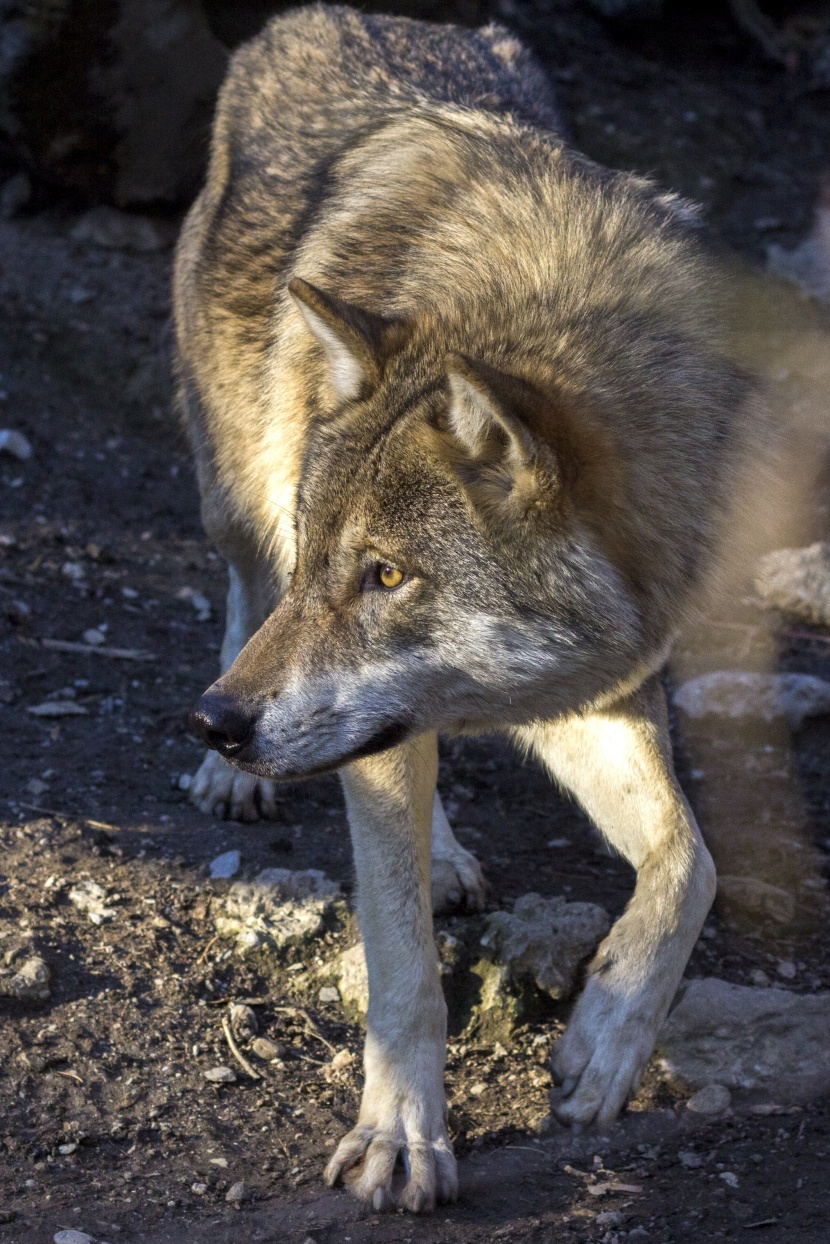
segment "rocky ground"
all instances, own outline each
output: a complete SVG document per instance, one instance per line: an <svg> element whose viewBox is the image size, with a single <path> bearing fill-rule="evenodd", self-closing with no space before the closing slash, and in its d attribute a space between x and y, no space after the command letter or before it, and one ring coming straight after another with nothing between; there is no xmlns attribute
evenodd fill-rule
<svg viewBox="0 0 830 1244"><path fill-rule="evenodd" d="M0 710L3 750L0 813L0 1241L35 1244L73 1230L102 1241L328 1244L369 1241L702 1241L737 1238L812 1244L826 1239L830 1071L821 1034L830 976L825 877L830 840L830 731L825 684L814 686L811 716L781 714L781 688L753 692L735 717L723 689L698 712L674 709L679 774L726 880L687 973L749 989L768 1006L749 1033L727 1023L729 994L716 994L720 1036L701 1063L700 1032L668 1033L628 1114L610 1138L576 1137L547 1125L547 1047L568 1015L566 991L538 967L517 966L486 922L530 892L619 914L632 888L631 870L608 854L578 811L497 741L452 742L443 749L440 785L461 841L484 862L489 914L438 920L452 1028L447 1080L463 1195L429 1221L373 1217L319 1180L328 1151L356 1114L360 1085L360 1005L343 983L339 955L354 943L349 835L333 777L280 790L277 820L257 826L218 822L191 808L181 780L201 759L184 713L214 675L221 634L224 568L201 535L192 469L168 407L169 224L96 217L79 231L76 214L57 208L0 224L0 428L23 434L0 449ZM717 22L714 38L679 18L635 42L565 5L551 5L534 33L558 80L576 141L603 161L648 170L705 203L714 239L761 263L770 243L793 248L807 233L830 149L826 93L807 95ZM827 539L830 504L825 467L830 314L736 266L730 334L738 354L765 367L798 456L785 518L770 536L767 494L750 514L752 552ZM740 559L743 585L685 635L673 664L672 689L715 670L830 678L830 617L802 612ZM266 916L246 926L234 887L269 869L322 871L337 887L295 902L313 935L274 939ZM210 879L211 861L232 851L231 877ZM721 1091L694 1098L708 1078Z"/></svg>

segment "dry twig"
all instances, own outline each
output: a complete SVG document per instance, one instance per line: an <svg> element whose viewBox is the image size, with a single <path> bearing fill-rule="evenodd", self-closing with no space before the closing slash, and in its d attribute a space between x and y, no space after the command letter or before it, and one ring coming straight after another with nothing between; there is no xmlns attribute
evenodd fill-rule
<svg viewBox="0 0 830 1244"><path fill-rule="evenodd" d="M60 652L99 655L125 660L142 661L152 661L156 659L155 654L137 649L122 648L105 645L91 645L78 642L47 638L42 638L39 642L40 647Z"/></svg>
<svg viewBox="0 0 830 1244"><path fill-rule="evenodd" d="M257 1080L261 1080L264 1078L262 1074L256 1070L244 1056L236 1043L231 1030L227 1015L222 1016L222 1029L231 1052L235 1058L251 1078Z"/></svg>
<svg viewBox="0 0 830 1244"><path fill-rule="evenodd" d="M308 1033L322 1043L333 1055L337 1052L335 1047L324 1037L317 1026L306 1011L302 1008L298 1007L275 1007L275 1012L280 1013L298 1016L304 1020Z"/></svg>

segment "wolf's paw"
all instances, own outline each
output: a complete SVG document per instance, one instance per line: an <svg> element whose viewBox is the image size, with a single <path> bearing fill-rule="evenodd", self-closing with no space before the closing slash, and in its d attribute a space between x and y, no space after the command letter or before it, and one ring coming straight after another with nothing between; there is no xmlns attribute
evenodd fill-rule
<svg viewBox="0 0 830 1244"><path fill-rule="evenodd" d="M437 1205L455 1200L457 1193L456 1163L441 1112L440 1120L433 1127L416 1127L411 1116L423 1114L419 1109L407 1109L407 1102L397 1108L383 1112L375 1122L361 1122L343 1138L326 1169L325 1180L332 1187L341 1179L358 1198L371 1204L376 1212L404 1208L416 1213L429 1212ZM396 1170L399 1156L404 1168Z"/></svg>
<svg viewBox="0 0 830 1244"><path fill-rule="evenodd" d="M431 864L431 892L433 912L437 913L462 907L472 910L481 910L484 905L484 879L480 864L474 856L454 841L454 846L448 850L443 844L440 853L433 853Z"/></svg>
<svg viewBox="0 0 830 1244"><path fill-rule="evenodd" d="M253 821L260 818L271 819L276 814L274 785L271 781L246 773L229 764L217 752L208 751L189 788L189 798L203 813L238 821Z"/></svg>
<svg viewBox="0 0 830 1244"><path fill-rule="evenodd" d="M637 1090L642 1072L654 1046L657 1025L649 1016L648 998L625 999L603 986L597 977L591 977L576 1007L566 1032L554 1047L551 1060L554 1081L558 1086L552 1093L552 1111L561 1123L580 1126L596 1125L600 1130L611 1125L630 1096Z"/></svg>

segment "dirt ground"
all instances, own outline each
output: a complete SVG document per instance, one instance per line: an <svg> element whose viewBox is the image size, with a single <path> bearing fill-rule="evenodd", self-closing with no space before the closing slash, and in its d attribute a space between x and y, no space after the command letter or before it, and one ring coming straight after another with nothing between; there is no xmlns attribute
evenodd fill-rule
<svg viewBox="0 0 830 1244"><path fill-rule="evenodd" d="M319 1002L317 970L354 937L344 920L295 962L235 954L215 935L210 903L229 883L207 880L207 863L224 851L239 848L246 877L267 866L321 868L351 891L350 844L337 782L330 777L281 789L276 822L245 825L210 820L190 806L178 780L197 767L201 750L185 729L186 710L215 675L222 628L224 568L201 534L194 477L172 415L168 377L169 253L134 255L71 240L74 215L58 207L0 225L0 426L20 429L34 445L29 462L0 455L0 953L30 937L52 971L51 997L36 1005L0 1000L0 1244L41 1244L66 1227L109 1241L314 1244L630 1241L679 1242L762 1238L770 1244L827 1241L830 1102L735 1101L728 1115L710 1122L685 1110L686 1091L652 1064L637 1100L608 1140L540 1130L549 1090L546 1049L568 1013L556 1007L520 1032L510 1049L451 1036L447 1081L462 1183L461 1200L425 1221L401 1215L379 1218L320 1183L326 1155L357 1114L360 1058L332 1070L335 1051L360 1051L361 1033L336 1004ZM792 246L808 227L820 177L830 163L828 94L803 95L781 70L766 65L722 19L704 29L688 15L639 34L614 33L570 5L549 4L533 27L533 39L555 73L576 143L604 162L649 171L704 204L715 241L758 261L770 239ZM830 837L830 721L817 718L790 739L768 731L677 731L678 771L722 870L774 881L797 896L797 917L787 925L716 907L693 956L688 974L809 991L830 988L830 951L825 884ZM598 902L618 914L632 889L632 872L608 854L579 812L496 739L445 745L439 782L460 840L482 859L494 910L531 890ZM759 631L750 604L739 604L739 616L691 634L677 659L684 670L764 664L830 677L830 640L818 630ZM281 1047L255 1081L234 1063L221 1026L229 1001L250 1000L260 1031ZM803 536L828 539L828 491L822 460L809 462ZM68 899L84 879L101 884L113 915L97 926ZM43 640L79 642L90 627L131 657L57 650ZM51 699L76 703L75 716L49 718L26 711ZM235 1084L211 1084L203 1073L220 1063L237 1067ZM593 1192L611 1174L631 1191ZM207 596L212 616L201 621L191 593ZM225 1199L238 1180L247 1186L239 1209Z"/></svg>

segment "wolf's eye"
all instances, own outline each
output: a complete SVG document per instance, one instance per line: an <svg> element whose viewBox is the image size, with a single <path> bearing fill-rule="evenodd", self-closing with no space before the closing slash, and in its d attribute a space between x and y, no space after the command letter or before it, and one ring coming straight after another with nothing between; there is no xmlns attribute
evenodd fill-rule
<svg viewBox="0 0 830 1244"><path fill-rule="evenodd" d="M380 564L378 568L378 578L381 585L387 589L393 589L399 586L402 582L404 578L403 572L396 567L390 564Z"/></svg>

